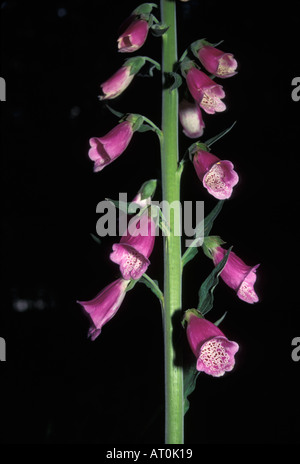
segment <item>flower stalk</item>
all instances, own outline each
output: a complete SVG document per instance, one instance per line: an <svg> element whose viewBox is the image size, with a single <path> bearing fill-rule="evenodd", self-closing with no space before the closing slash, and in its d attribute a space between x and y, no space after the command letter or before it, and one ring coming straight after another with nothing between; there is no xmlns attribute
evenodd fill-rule
<svg viewBox="0 0 300 464"><path fill-rule="evenodd" d="M164 237L164 310L163 315L165 375L165 444L184 444L184 428L183 421L184 411L183 388L183 372L181 360L181 354L174 338L174 320L177 314L181 312L182 300L181 289L182 285L181 278L181 237L174 234L174 212L171 208L170 215L170 233ZM181 172L178 168L178 89L171 90L165 87L165 78L168 73L173 72L177 59L176 12L175 2L167 0L161 0L161 21L170 27L162 38L162 72L163 80L162 103L162 131L163 135L161 139L161 161L163 200L171 204L180 201L180 180Z"/></svg>

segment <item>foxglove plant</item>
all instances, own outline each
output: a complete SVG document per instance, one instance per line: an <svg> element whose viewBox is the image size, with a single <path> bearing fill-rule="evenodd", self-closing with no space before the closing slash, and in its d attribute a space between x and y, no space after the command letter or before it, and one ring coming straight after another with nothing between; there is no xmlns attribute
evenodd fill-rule
<svg viewBox="0 0 300 464"><path fill-rule="evenodd" d="M157 135L160 145L162 201L170 205L180 204L180 191L181 177L188 159L192 162L198 177L209 194L218 200L207 216L196 226L193 240L182 254L181 236L175 232L175 218L166 217L161 207L153 208L156 180L152 179L144 183L130 204L113 203L130 214L134 215L121 239L113 244L109 259L119 265L119 278L108 285L91 301L78 301L89 317L91 324L88 334L93 341L98 337L104 324L115 316L123 301L127 291L132 289L137 282L145 284L158 298L161 305L163 322L165 386L165 444L184 444L184 416L189 407L188 397L196 386L195 380L200 373L220 377L234 369L236 354L238 363L238 344L228 339L218 326L224 318L214 323L206 318L214 306L214 293L220 278L245 302L256 303L259 299L254 290L257 266L247 266L232 250L223 248L224 241L218 236L209 235L215 220L221 211L224 203L228 203L239 177L231 161L219 158L210 151L211 145L227 134L233 126L220 132L208 140L201 140L212 115L227 109L224 102L225 92L218 80L236 75L237 63L232 54L222 52L214 45L202 39L192 43L178 60L177 53L176 16L176 1L160 0L161 17L159 21L153 14L156 4L144 3L136 8L127 18L117 39L119 53L135 53L149 38L149 30L157 37L162 37L162 53L161 64L149 57L135 56L127 59L115 74L101 85L100 101L114 99L123 93L146 62L152 63L151 77L155 68L162 73L161 128L145 116L132 113L123 114L108 107L119 119L118 124L104 136L90 138L89 158L94 162L94 171L98 172L117 158L125 151L136 131L143 132L150 130ZM181 327L176 316L182 309L182 275L187 263L197 256L199 245L207 257L213 261L212 271L200 285L197 308L189 309L183 312ZM145 272L151 269L149 257L155 250L157 223L162 232L164 245L163 259L164 265L164 277L163 288ZM179 157L179 120L187 140L193 138L198 140L185 149L183 156ZM187 343L183 343L182 337L173 337L179 328L186 337ZM207 118L204 125L202 110ZM195 192L200 190L195 182ZM119 163L114 163L116 171Z"/></svg>

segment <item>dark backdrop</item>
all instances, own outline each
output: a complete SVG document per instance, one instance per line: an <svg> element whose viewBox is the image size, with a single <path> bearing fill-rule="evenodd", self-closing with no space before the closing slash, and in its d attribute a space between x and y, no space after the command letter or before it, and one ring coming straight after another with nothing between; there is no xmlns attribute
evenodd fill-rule
<svg viewBox="0 0 300 464"><path fill-rule="evenodd" d="M149 289L139 284L127 296L116 317L108 324L94 343L87 339L88 322L76 301L94 297L99 290L118 276L118 267L108 259L114 238L106 236L99 247L91 237L97 221L96 204L107 197L117 198L119 192L127 192L130 200L145 180L160 177L158 143L153 133L136 134L125 154L99 174L95 174L87 155L89 137L105 135L118 121L98 100L99 85L124 63L125 56L117 53L116 41L120 24L139 3L135 1L115 2L89 0L29 2L9 0L1 3L1 75L7 83L7 102L1 103L2 175L1 303L0 336L6 339L7 361L1 363L1 442L12 444L140 444L163 443L163 345L159 303ZM291 80L300 73L297 58L299 2L291 2L262 9L253 3L230 7L192 0L188 3L178 3L179 55L192 41L205 37L212 42L224 41L222 48L233 53L239 62L239 75L223 81L228 110L214 116L205 115L207 139L237 121L234 129L214 146L213 153L223 159L230 159L239 173L240 181L216 222L212 232L222 237L248 265L260 263L256 287L261 302L253 306L242 302L222 281L215 291L215 307L208 317L214 321L228 311L221 327L228 337L240 344L234 371L218 379L200 374L186 419L186 444L285 444L299 442L297 392L300 364L291 359L292 339L300 335L297 268L298 230L298 135L300 103L291 100ZM124 94L110 103L116 110L144 114L160 124L160 76L157 71L152 79L137 77ZM201 250L195 260L187 265L184 275L184 309L197 305L197 289L213 267ZM201 186L191 165L187 165L182 181L183 200L205 200L205 211L209 212L215 202ZM158 238L148 275L162 283L162 246ZM138 53L160 60L160 39L151 36ZM180 136L182 154L191 141Z"/></svg>

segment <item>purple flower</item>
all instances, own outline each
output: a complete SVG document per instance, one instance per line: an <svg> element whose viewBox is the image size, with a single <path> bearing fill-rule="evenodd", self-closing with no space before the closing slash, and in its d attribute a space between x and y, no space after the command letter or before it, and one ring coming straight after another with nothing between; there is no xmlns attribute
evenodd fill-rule
<svg viewBox="0 0 300 464"><path fill-rule="evenodd" d="M109 164L122 154L127 147L132 137L133 133L132 123L129 121L123 121L116 126L109 132L104 136L99 138L95 137L91 138L89 142L91 147L88 154L90 159L94 161L94 172L100 171Z"/></svg>
<svg viewBox="0 0 300 464"><path fill-rule="evenodd" d="M118 39L118 46L119 52L126 53L136 52L135 51L142 47L146 40L148 34L149 26L147 21L140 19L134 19L120 36Z"/></svg>
<svg viewBox="0 0 300 464"><path fill-rule="evenodd" d="M205 319L198 317L190 311L190 315L188 316L187 337L190 347L197 359L197 363L196 367L198 371L202 371L215 377L220 377L226 372L232 370L235 364L234 356L240 347L236 342L228 340L221 330L216 325Z"/></svg>
<svg viewBox="0 0 300 464"><path fill-rule="evenodd" d="M218 157L207 151L200 149L198 149L193 158L193 163L197 174L203 185L211 195L218 199L227 199L231 196L233 188L238 182L239 178L237 173L234 170L233 164L227 160L220 160Z"/></svg>
<svg viewBox="0 0 300 464"><path fill-rule="evenodd" d="M250 266L246 265L235 253L231 251L225 266L220 275L223 280L228 286L236 291L238 297L242 300L250 304L258 302L259 299L254 290L254 286L256 279L256 270L260 265ZM217 247L212 250L213 261L215 266L223 259L227 251L221 247Z"/></svg>
<svg viewBox="0 0 300 464"><path fill-rule="evenodd" d="M196 102L189 102L183 98L179 105L179 117L181 124L183 128L183 132L187 137L192 138L198 138L202 136L205 125L203 121L201 110L199 106Z"/></svg>
<svg viewBox="0 0 300 464"><path fill-rule="evenodd" d="M124 279L131 279L136 280L140 278L147 269L150 263L149 259L148 259L152 252L155 240L155 224L152 218L148 216L148 212L147 211L140 217L133 218L125 235L121 239L119 243L113 245L113 251L110 256L110 259L114 262L120 265L120 271Z"/></svg>
<svg viewBox="0 0 300 464"><path fill-rule="evenodd" d="M127 287L130 281L120 278L107 286L93 299L89 301L77 301L84 309L89 316L91 323L91 325L87 335L93 340L95 340L101 332L102 327L114 316L120 307L125 297Z"/></svg>
<svg viewBox="0 0 300 464"><path fill-rule="evenodd" d="M202 64L208 72L213 74L220 78L227 78L237 74L236 70L237 66L237 62L234 58L232 54L224 52L209 45L205 45L199 49L198 54L199 59Z"/></svg>
<svg viewBox="0 0 300 464"><path fill-rule="evenodd" d="M227 106L220 100L225 97L225 93L221 85L217 84L204 73L192 66L187 73L186 78L187 85L189 90L191 94L195 100L205 112L209 114L213 114L216 112L221 112L225 110Z"/></svg>
<svg viewBox="0 0 300 464"><path fill-rule="evenodd" d="M100 100L112 99L115 98L121 94L129 85L133 79L135 74L131 72L131 66L124 65L115 73L107 80L100 85L103 95L99 96Z"/></svg>

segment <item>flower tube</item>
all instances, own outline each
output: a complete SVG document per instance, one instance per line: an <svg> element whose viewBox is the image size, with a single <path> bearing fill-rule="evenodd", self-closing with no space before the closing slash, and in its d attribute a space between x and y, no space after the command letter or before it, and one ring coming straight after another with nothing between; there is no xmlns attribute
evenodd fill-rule
<svg viewBox="0 0 300 464"><path fill-rule="evenodd" d="M227 199L232 195L233 187L237 184L239 179L238 174L234 171L234 167L230 160L221 160L216 156L206 150L199 148L195 153L193 157L193 163L198 177L211 195L220 200Z"/></svg>
<svg viewBox="0 0 300 464"><path fill-rule="evenodd" d="M227 106L220 100L225 97L225 93L222 86L216 83L205 74L205 73L193 67L188 70L186 77L186 82L189 90L191 94L195 100L205 112L209 114L213 114L216 112L221 112L225 110Z"/></svg>
<svg viewBox="0 0 300 464"><path fill-rule="evenodd" d="M120 307L125 297L127 287L130 281L119 278L104 288L96 297L89 301L77 301L84 309L90 318L91 324L88 334L91 340L95 340L101 332L102 328L116 313Z"/></svg>
<svg viewBox="0 0 300 464"><path fill-rule="evenodd" d="M107 80L100 85L102 93L99 98L100 100L113 99L120 95L129 85L134 78L134 74L131 74L131 70L130 66L125 65L120 68Z"/></svg>
<svg viewBox="0 0 300 464"><path fill-rule="evenodd" d="M256 270L260 265L250 266L246 265L235 253L231 251L225 266L220 275L223 280L228 286L236 291L238 297L242 300L250 304L258 302L260 300L254 290L254 286L256 279ZM213 261L215 266L223 259L227 251L219 246L212 249L211 252L213 257Z"/></svg>
<svg viewBox="0 0 300 464"><path fill-rule="evenodd" d="M117 158L125 151L133 135L132 121L127 120L120 123L104 136L102 137L92 137L89 142L91 147L88 154L90 159L94 162L94 172L98 172Z"/></svg>
<svg viewBox="0 0 300 464"><path fill-rule="evenodd" d="M142 47L146 40L148 34L149 26L147 21L140 19L134 19L128 26L124 32L120 36L118 39L118 51L122 53L130 53L135 51Z"/></svg>
<svg viewBox="0 0 300 464"><path fill-rule="evenodd" d="M205 68L208 72L213 74L220 78L226 78L234 76L236 74L237 62L231 53L226 53L212 46L209 45L205 45L199 49L198 54L199 59L201 63Z"/></svg>
<svg viewBox="0 0 300 464"><path fill-rule="evenodd" d="M228 340L221 330L213 323L203 318L196 316L190 309L186 317L188 322L186 331L187 337L190 347L197 359L196 367L199 372L203 371L207 374L217 377L223 376L227 372L232 370L235 364L235 359L234 357L240 346L236 342Z"/></svg>
<svg viewBox="0 0 300 464"><path fill-rule="evenodd" d="M148 210L142 216L133 218L125 235L121 238L120 243L113 244L113 251L110 256L110 259L114 262L120 265L120 271L124 279L131 279L136 280L140 278L147 269L150 263L149 259L148 259L152 252L155 240L155 223L153 219L148 216Z"/></svg>

